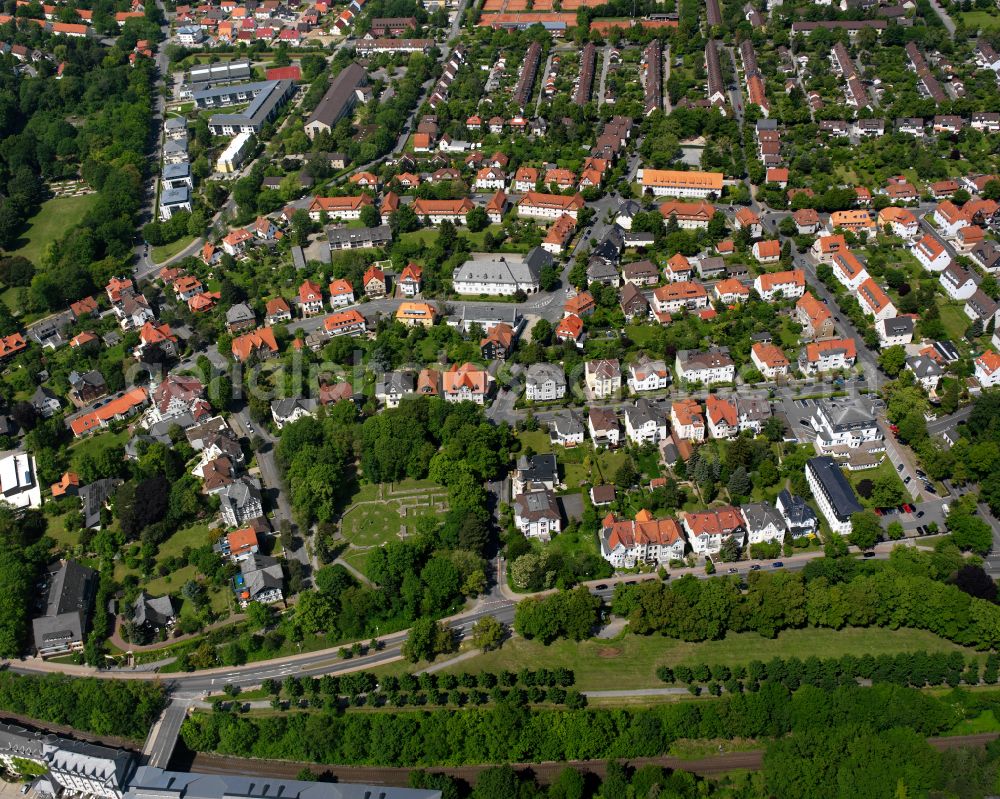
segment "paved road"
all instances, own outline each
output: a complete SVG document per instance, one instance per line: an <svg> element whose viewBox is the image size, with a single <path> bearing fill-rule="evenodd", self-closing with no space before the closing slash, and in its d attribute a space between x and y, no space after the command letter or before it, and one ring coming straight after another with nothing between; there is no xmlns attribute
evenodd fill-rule
<svg viewBox="0 0 1000 799"><path fill-rule="evenodd" d="M956 26L955 24L947 13L937 0L929 0L931 6L940 19L947 31L950 37L954 38L956 30Z"/></svg>
<svg viewBox="0 0 1000 799"><path fill-rule="evenodd" d="M600 106L604 103L606 88L606 81L610 66L610 58L612 47L607 45L601 50L602 58L602 65L597 90L596 104Z"/></svg>
<svg viewBox="0 0 1000 799"><path fill-rule="evenodd" d="M147 759L147 765L166 769L173 754L182 724L186 717L188 708L187 702L179 699L174 699L166 708L160 718L152 728L143 748L143 753Z"/></svg>

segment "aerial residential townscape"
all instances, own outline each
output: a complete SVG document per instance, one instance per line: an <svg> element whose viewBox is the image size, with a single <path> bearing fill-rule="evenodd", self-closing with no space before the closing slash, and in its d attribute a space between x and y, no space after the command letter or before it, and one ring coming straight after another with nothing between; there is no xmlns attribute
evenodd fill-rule
<svg viewBox="0 0 1000 799"><path fill-rule="evenodd" d="M0 795L118 799L484 799L987 797L1000 783L1000 1L646 0L59 0L7 0L0 15Z"/></svg>

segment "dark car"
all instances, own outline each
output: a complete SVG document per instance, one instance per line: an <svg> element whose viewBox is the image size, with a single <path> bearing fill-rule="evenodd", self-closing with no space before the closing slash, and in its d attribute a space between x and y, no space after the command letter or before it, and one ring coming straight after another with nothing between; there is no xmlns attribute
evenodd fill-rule
<svg viewBox="0 0 1000 799"><path fill-rule="evenodd" d="M933 486L929 484L925 484L925 489L928 493L937 495L937 493Z"/></svg>
<svg viewBox="0 0 1000 799"><path fill-rule="evenodd" d="M918 511L917 510L916 517L918 518L922 518L925 514L926 513L922 510Z"/></svg>
<svg viewBox="0 0 1000 799"><path fill-rule="evenodd" d="M739 570L738 569L734 567L730 567L728 570L729 575L730 574L738 574Z"/></svg>
<svg viewBox="0 0 1000 799"><path fill-rule="evenodd" d="M608 586L605 584L600 584L596 586L595 585L595 590L607 590Z"/></svg>
<svg viewBox="0 0 1000 799"><path fill-rule="evenodd" d="M782 568L784 565L782 561L776 561L772 564L772 568Z"/></svg>
<svg viewBox="0 0 1000 799"><path fill-rule="evenodd" d="M875 557L876 553L873 551L867 551L863 552L863 557L866 558L870 558Z"/></svg>
<svg viewBox="0 0 1000 799"><path fill-rule="evenodd" d="M752 571L758 571L762 568L759 564L755 564L750 567L751 572Z"/></svg>

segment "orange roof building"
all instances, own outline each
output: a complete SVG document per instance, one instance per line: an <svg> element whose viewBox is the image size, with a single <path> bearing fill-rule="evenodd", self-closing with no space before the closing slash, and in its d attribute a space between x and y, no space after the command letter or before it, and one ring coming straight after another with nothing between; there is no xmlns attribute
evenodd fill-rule
<svg viewBox="0 0 1000 799"><path fill-rule="evenodd" d="M264 327L250 332L233 339L231 349L233 356L237 361L245 362L253 356L260 358L268 358L278 353L278 346L272 329Z"/></svg>
<svg viewBox="0 0 1000 799"><path fill-rule="evenodd" d="M148 393L145 387L135 387L129 391L125 392L88 413L83 414L70 421L70 427L74 435L78 437L85 435L102 428L115 421L123 419L132 414L148 401Z"/></svg>

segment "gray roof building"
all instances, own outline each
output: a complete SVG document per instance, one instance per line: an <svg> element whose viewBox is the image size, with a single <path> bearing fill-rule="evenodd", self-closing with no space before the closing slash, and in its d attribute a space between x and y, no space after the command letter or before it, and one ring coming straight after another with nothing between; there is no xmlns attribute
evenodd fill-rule
<svg viewBox="0 0 1000 799"><path fill-rule="evenodd" d="M187 74L187 82L193 89L202 90L216 84L233 83L248 80L252 75L250 60L240 60L226 61L193 67Z"/></svg>
<svg viewBox="0 0 1000 799"><path fill-rule="evenodd" d="M256 325L256 318L252 309L246 303L238 303L228 308L225 315L227 326L231 328L241 328L246 325Z"/></svg>
<svg viewBox="0 0 1000 799"><path fill-rule="evenodd" d="M455 269L453 276L455 291L459 293L513 293L518 289L530 292L538 289L540 271L542 267L552 263L551 255L538 247L525 256L515 254L473 253L465 263ZM548 259L537 256L540 251Z"/></svg>
<svg viewBox="0 0 1000 799"><path fill-rule="evenodd" d="M881 322L887 336L892 337L912 335L914 324L912 317L902 316L887 318Z"/></svg>
<svg viewBox="0 0 1000 799"><path fill-rule="evenodd" d="M295 82L290 80L266 81L267 86L259 91L243 112L234 114L214 114L209 121L209 126L214 135L232 135L242 132L259 133L264 124L273 118L281 107L295 91Z"/></svg>
<svg viewBox="0 0 1000 799"><path fill-rule="evenodd" d="M557 389L560 387L565 389L566 385L566 378L564 370L561 365L544 362L530 364L526 370L525 379L526 386L535 386L540 387L549 381L552 381Z"/></svg>
<svg viewBox="0 0 1000 799"><path fill-rule="evenodd" d="M852 515L863 510L850 484L834 459L828 456L819 456L809 460L806 465L807 469L812 475L821 495L817 500L825 509L829 509L838 523L848 525Z"/></svg>
<svg viewBox="0 0 1000 799"><path fill-rule="evenodd" d="M240 563L241 573L235 578L235 582L238 596L243 603L255 601L266 603L282 600L283 580L282 564L275 558L257 553L253 553Z"/></svg>
<svg viewBox="0 0 1000 799"><path fill-rule="evenodd" d="M391 229L386 223L375 227L359 228L352 228L337 226L330 226L325 229L330 250L361 249L383 247L391 243L392 238Z"/></svg>
<svg viewBox="0 0 1000 799"><path fill-rule="evenodd" d="M259 482L253 478L244 476L225 487L218 493L220 501L220 512L224 521L228 526L237 527L264 515Z"/></svg>
<svg viewBox="0 0 1000 799"><path fill-rule="evenodd" d="M782 531L786 526L783 517L770 502L757 502L744 505L740 508L746 522L748 532L763 531L772 525Z"/></svg>
<svg viewBox="0 0 1000 799"><path fill-rule="evenodd" d="M101 510L105 505L113 492L124 482L120 479L110 478L102 478L88 485L80 487L78 492L82 505L82 509L85 519L85 528L99 529L101 525Z"/></svg>
<svg viewBox="0 0 1000 799"><path fill-rule="evenodd" d="M118 799L122 795L137 764L133 752L65 738L58 738L44 745L44 759L49 768L50 775L67 794L73 793Z"/></svg>
<svg viewBox="0 0 1000 799"><path fill-rule="evenodd" d="M172 600L168 595L157 597L152 597L142 590L133 605L133 620L138 626L165 627L176 615Z"/></svg>
<svg viewBox="0 0 1000 799"><path fill-rule="evenodd" d="M33 620L33 630L36 650L41 654L52 654L82 645L90 613L95 582L96 572L74 561L67 561L50 565L46 615Z"/></svg>
<svg viewBox="0 0 1000 799"><path fill-rule="evenodd" d="M356 62L352 62L341 71L332 81L329 88L309 117L305 124L305 130L310 139L320 132L330 130L340 119L352 109L358 98L357 90L367 84L367 74L364 68Z"/></svg>
<svg viewBox="0 0 1000 799"><path fill-rule="evenodd" d="M783 489L779 494L776 500L776 504L785 521L786 526L793 536L816 531L818 520L814 511L801 496L791 494L787 489Z"/></svg>
<svg viewBox="0 0 1000 799"><path fill-rule="evenodd" d="M126 799L349 799L441 799L441 791L355 784L304 781L229 774L209 775L192 772L172 772L149 766L141 766L127 788Z"/></svg>

